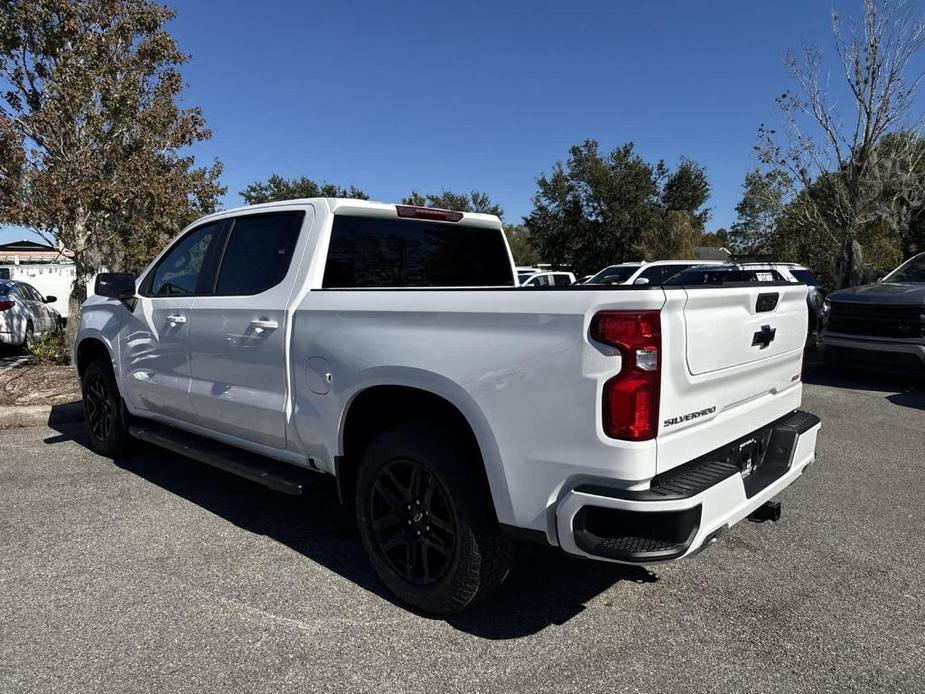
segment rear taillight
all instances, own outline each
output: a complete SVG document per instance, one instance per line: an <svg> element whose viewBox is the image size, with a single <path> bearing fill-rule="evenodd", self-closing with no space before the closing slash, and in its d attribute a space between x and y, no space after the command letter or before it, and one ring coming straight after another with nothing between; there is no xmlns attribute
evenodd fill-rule
<svg viewBox="0 0 925 694"><path fill-rule="evenodd" d="M621 372L606 382L603 388L603 429L609 437L622 440L641 441L655 438L658 430L660 383L661 346L660 311L605 311L597 313L591 321L590 334L594 340L618 348L622 358Z"/></svg>
<svg viewBox="0 0 925 694"><path fill-rule="evenodd" d="M412 218L454 222L460 221L463 217L463 213L454 211L432 208L404 205L396 205L397 215L403 218Z"/></svg>
<svg viewBox="0 0 925 694"><path fill-rule="evenodd" d="M14 306L14 302L10 300L6 299L0 299L0 311L4 311L10 309Z"/></svg>

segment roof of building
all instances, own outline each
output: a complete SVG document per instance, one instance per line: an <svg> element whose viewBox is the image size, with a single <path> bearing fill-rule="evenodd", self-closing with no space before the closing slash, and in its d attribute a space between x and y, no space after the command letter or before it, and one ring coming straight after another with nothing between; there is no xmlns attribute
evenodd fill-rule
<svg viewBox="0 0 925 694"><path fill-rule="evenodd" d="M696 255L699 260L712 260L725 261L731 259L732 253L724 247L716 247L700 246L696 248Z"/></svg>

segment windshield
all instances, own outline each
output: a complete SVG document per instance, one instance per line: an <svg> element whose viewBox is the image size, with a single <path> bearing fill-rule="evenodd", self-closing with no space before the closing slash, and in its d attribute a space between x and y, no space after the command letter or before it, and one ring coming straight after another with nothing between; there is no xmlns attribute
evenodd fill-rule
<svg viewBox="0 0 925 694"><path fill-rule="evenodd" d="M628 280L633 273L639 269L639 266L613 266L604 269L585 283L588 284L621 284Z"/></svg>
<svg viewBox="0 0 925 694"><path fill-rule="evenodd" d="M889 282L925 283L925 253L911 259L884 278L884 281Z"/></svg>
<svg viewBox="0 0 925 694"><path fill-rule="evenodd" d="M819 283L811 271L803 269L791 269L791 274L799 281L810 286L818 286Z"/></svg>

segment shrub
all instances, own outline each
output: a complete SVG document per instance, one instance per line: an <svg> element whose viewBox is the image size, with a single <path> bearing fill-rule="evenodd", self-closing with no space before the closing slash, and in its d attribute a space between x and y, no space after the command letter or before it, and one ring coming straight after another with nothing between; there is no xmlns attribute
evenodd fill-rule
<svg viewBox="0 0 925 694"><path fill-rule="evenodd" d="M27 349L28 354L39 364L54 365L67 365L70 361L69 354L66 346L65 333L61 329L51 332L47 332L42 335L34 337Z"/></svg>

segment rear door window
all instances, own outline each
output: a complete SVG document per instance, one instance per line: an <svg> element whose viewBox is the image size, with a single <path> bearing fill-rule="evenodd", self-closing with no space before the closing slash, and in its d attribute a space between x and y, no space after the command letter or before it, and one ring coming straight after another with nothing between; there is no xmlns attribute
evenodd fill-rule
<svg viewBox="0 0 925 694"><path fill-rule="evenodd" d="M305 212L281 212L239 217L234 219L222 260L215 291L216 295L251 295L263 292L280 283L288 272Z"/></svg>
<svg viewBox="0 0 925 694"><path fill-rule="evenodd" d="M445 222L346 215L336 215L334 219L323 283L324 288L361 288L514 286L514 275L501 229Z"/></svg>

